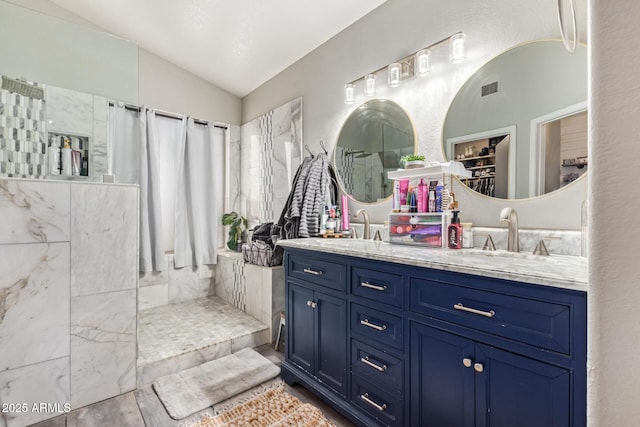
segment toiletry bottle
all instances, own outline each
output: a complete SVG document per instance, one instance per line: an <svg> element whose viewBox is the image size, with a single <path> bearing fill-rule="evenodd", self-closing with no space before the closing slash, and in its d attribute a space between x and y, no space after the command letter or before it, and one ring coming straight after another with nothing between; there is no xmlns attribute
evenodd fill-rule
<svg viewBox="0 0 640 427"><path fill-rule="evenodd" d="M436 203L436 208L435 212L442 212L443 208L442 201L442 192L443 186L439 184L436 187L436 191L435 197L436 195L436 200L435 205Z"/></svg>
<svg viewBox="0 0 640 427"><path fill-rule="evenodd" d="M48 149L48 173L52 175L60 175L60 149L54 139L51 146Z"/></svg>
<svg viewBox="0 0 640 427"><path fill-rule="evenodd" d="M432 188L429 190L428 199L428 212L436 212L436 199L435 190L436 189Z"/></svg>
<svg viewBox="0 0 640 427"><path fill-rule="evenodd" d="M394 213L400 212L400 184L399 180L395 180L394 183L393 197L392 212L396 212Z"/></svg>
<svg viewBox="0 0 640 427"><path fill-rule="evenodd" d="M447 186L445 182L442 187L441 198L441 207L443 211L449 209L450 209L450 201L451 203L449 188L448 190Z"/></svg>
<svg viewBox="0 0 640 427"><path fill-rule="evenodd" d="M401 179L403 180L399 180L400 198L400 206L405 205L407 205L407 198L408 194L409 180L407 179Z"/></svg>
<svg viewBox="0 0 640 427"><path fill-rule="evenodd" d="M335 225L335 230L333 230L337 233L342 231L342 223L341 212L339 207L336 208Z"/></svg>
<svg viewBox="0 0 640 427"><path fill-rule="evenodd" d="M453 218L451 219L451 223L448 227L447 232L447 237L448 247L451 249L461 249L462 245L462 227L460 224L460 220L458 216L459 211L455 210L453 213Z"/></svg>
<svg viewBox="0 0 640 427"><path fill-rule="evenodd" d="M79 176L81 171L82 161L82 156L80 151L72 150L71 154L72 156L72 174L76 176Z"/></svg>
<svg viewBox="0 0 640 427"><path fill-rule="evenodd" d="M473 248L474 246L474 232L472 227L472 223L466 222L465 223L461 223L463 231L463 235L462 244L463 248Z"/></svg>
<svg viewBox="0 0 640 427"><path fill-rule="evenodd" d="M62 175L72 176L72 151L69 144L69 139L65 137L64 146L61 151L62 151L61 157L62 159Z"/></svg>
<svg viewBox="0 0 640 427"><path fill-rule="evenodd" d="M342 225L342 230L343 232L347 232L349 230L350 226L349 219L348 196L344 194L341 197L341 203Z"/></svg>
<svg viewBox="0 0 640 427"><path fill-rule="evenodd" d="M329 208L327 221L326 222L326 233L329 234L333 234L335 231L335 206L331 206L333 207Z"/></svg>
<svg viewBox="0 0 640 427"><path fill-rule="evenodd" d="M409 200L408 204L410 205L410 212L413 213L417 213L417 190L413 190L409 192Z"/></svg>
<svg viewBox="0 0 640 427"><path fill-rule="evenodd" d="M321 236L322 235L326 234L327 230L327 224L328 212L326 206L325 206L322 211L321 215L320 216L320 228L319 232Z"/></svg>
<svg viewBox="0 0 640 427"><path fill-rule="evenodd" d="M417 212L422 213L427 212L427 187L423 179L421 179L417 190Z"/></svg>

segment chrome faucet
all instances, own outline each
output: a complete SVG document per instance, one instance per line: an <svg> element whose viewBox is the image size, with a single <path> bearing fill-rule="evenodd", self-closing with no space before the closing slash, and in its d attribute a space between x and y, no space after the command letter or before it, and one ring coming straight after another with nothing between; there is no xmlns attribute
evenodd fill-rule
<svg viewBox="0 0 640 427"><path fill-rule="evenodd" d="M367 240L371 238L370 233L370 219L368 213L363 209L359 209L356 213L354 217L357 218L361 213L363 216L364 220L364 224L363 239Z"/></svg>
<svg viewBox="0 0 640 427"><path fill-rule="evenodd" d="M510 207L506 207L501 210L500 216L500 222L508 222L508 235L507 250L511 252L519 252L518 221L516 211Z"/></svg>

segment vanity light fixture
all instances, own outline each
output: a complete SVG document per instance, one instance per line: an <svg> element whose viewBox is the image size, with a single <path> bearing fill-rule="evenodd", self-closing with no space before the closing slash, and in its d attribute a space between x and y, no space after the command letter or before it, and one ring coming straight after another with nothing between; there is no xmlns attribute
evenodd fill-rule
<svg viewBox="0 0 640 427"><path fill-rule="evenodd" d="M365 95L369 97L374 96L376 93L376 75L374 74L368 74L365 78Z"/></svg>
<svg viewBox="0 0 640 427"><path fill-rule="evenodd" d="M400 85L401 77L401 73L402 65L397 62L393 62L388 67L388 83L390 87L397 87Z"/></svg>
<svg viewBox="0 0 640 427"><path fill-rule="evenodd" d="M450 37L450 59L452 63L459 63L463 61L465 57L465 33L457 33Z"/></svg>
<svg viewBox="0 0 640 427"><path fill-rule="evenodd" d="M353 83L350 83L345 85L344 92L344 97L345 95L344 102L346 104L353 104L355 100L355 88Z"/></svg>
<svg viewBox="0 0 640 427"><path fill-rule="evenodd" d="M416 74L419 76L424 76L430 73L430 49L424 49L417 52L415 57L416 63Z"/></svg>
<svg viewBox="0 0 640 427"><path fill-rule="evenodd" d="M386 69L387 73L389 87L398 87L403 80L416 76L424 76L429 74L431 70L431 61L433 48L449 43L449 58L452 63L461 63L465 58L465 33L459 32L432 44L392 63L360 77L345 85L345 97L344 102L352 105L355 101L355 83L364 79L364 91L366 96L370 97L376 95L376 74Z"/></svg>

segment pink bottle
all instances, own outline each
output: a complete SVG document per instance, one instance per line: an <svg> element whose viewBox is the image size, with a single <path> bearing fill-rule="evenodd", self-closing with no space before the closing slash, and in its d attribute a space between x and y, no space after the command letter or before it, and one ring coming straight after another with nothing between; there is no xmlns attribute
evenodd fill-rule
<svg viewBox="0 0 640 427"><path fill-rule="evenodd" d="M427 185L425 184L423 179L421 179L417 191L417 212L422 213L427 212L428 207L427 200L428 196L428 192Z"/></svg>

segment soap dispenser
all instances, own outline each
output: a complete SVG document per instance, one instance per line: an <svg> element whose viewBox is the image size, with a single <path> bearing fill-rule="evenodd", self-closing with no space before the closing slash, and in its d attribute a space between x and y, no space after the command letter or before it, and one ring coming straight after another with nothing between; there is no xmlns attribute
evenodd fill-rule
<svg viewBox="0 0 640 427"><path fill-rule="evenodd" d="M450 224L447 229L447 235L448 247L451 249L461 249L462 245L462 235L463 231L460 223L460 219L458 216L459 211L454 209L453 213L453 217Z"/></svg>

